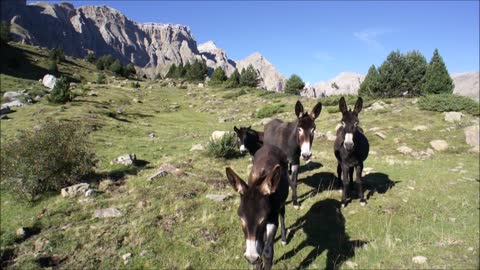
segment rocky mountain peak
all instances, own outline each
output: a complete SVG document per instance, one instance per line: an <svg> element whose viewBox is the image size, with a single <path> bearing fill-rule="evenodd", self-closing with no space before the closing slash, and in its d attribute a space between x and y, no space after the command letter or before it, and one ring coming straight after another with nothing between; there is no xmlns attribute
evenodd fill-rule
<svg viewBox="0 0 480 270"><path fill-rule="evenodd" d="M244 59L237 62L237 69L240 71L245 68L245 69L251 64L257 71L261 79L259 87L264 89L278 91L283 91L286 83L286 77L279 72L278 72L272 63L269 62L263 55L258 52L255 52L250 55Z"/></svg>
<svg viewBox="0 0 480 270"><path fill-rule="evenodd" d="M213 51L217 49L218 49L216 45L212 40L208 41L199 45L198 44L198 49L200 52L204 52Z"/></svg>

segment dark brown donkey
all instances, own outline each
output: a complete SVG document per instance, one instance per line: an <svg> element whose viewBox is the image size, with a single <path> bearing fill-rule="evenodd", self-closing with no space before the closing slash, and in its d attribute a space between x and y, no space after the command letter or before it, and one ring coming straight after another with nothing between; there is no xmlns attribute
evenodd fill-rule
<svg viewBox="0 0 480 270"><path fill-rule="evenodd" d="M236 132L237 136L237 144L239 147L240 151L242 154L248 151L252 157L262 146L263 142L264 133L251 129L251 126L247 127L242 127L238 128L234 125L234 131Z"/></svg>
<svg viewBox="0 0 480 270"><path fill-rule="evenodd" d="M314 133L316 127L315 120L320 114L323 105L320 102L316 104L311 113L305 112L303 106L299 100L294 107L297 118L294 122L284 122L278 119L274 119L265 125L264 132L264 142L275 145L284 151L291 166L291 181L293 206L298 209L297 192L297 186L298 168L300 161L300 155L304 160L308 160L311 156L311 149Z"/></svg>
<svg viewBox="0 0 480 270"><path fill-rule="evenodd" d="M245 257L251 264L255 264L257 269L271 269L274 253L274 241L280 215L282 243L286 244L286 233L284 217L285 215L285 202L288 196L289 189L288 184L287 160L283 151L276 147L271 145L265 145L254 155L252 171L249 176L247 185L231 168L227 167L226 172L227 177L234 190L240 194L240 205L238 209L238 214L241 220L243 230L246 241L246 248Z"/></svg>
<svg viewBox="0 0 480 270"><path fill-rule="evenodd" d="M342 203L342 207L346 207L347 190L351 181L353 181L353 168L356 172L356 179L360 200L362 207L366 204L364 197L362 185L362 177L363 163L368 156L369 150L369 143L361 128L359 126L359 120L358 115L363 107L363 102L361 96L357 100L353 111L348 109L344 97L342 97L339 102L339 107L342 114L341 127L337 130L336 139L334 145L334 152L338 162L337 168L338 178L343 181Z"/></svg>

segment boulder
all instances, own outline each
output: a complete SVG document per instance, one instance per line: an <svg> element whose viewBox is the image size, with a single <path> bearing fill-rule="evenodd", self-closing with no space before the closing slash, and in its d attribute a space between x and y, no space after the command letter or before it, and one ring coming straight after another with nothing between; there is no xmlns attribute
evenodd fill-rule
<svg viewBox="0 0 480 270"><path fill-rule="evenodd" d="M78 184L61 189L61 193L62 197L74 197L76 196L85 194L86 191L89 190L89 184L87 183L82 183Z"/></svg>
<svg viewBox="0 0 480 270"><path fill-rule="evenodd" d="M378 110L385 109L385 108L387 105L386 103L380 100L381 101L378 101L374 102L371 106L366 109L366 111L370 111L370 110L374 111Z"/></svg>
<svg viewBox="0 0 480 270"><path fill-rule="evenodd" d="M3 98L6 98L11 99L16 98L22 95L24 95L23 91L8 91L3 94Z"/></svg>
<svg viewBox="0 0 480 270"><path fill-rule="evenodd" d="M385 133L381 132L376 132L375 135L376 135L382 139L383 140L384 140L388 137L387 136Z"/></svg>
<svg viewBox="0 0 480 270"><path fill-rule="evenodd" d="M202 151L206 148L201 144L195 144L195 146L194 144L190 150L191 151Z"/></svg>
<svg viewBox="0 0 480 270"><path fill-rule="evenodd" d="M115 217L119 217L123 215L118 208L105 208L103 209L99 209L95 210L93 217L98 218L106 218Z"/></svg>
<svg viewBox="0 0 480 270"><path fill-rule="evenodd" d="M204 88L204 84L203 83L199 83L198 86L200 88Z"/></svg>
<svg viewBox="0 0 480 270"><path fill-rule="evenodd" d="M412 262L414 262L416 264L423 264L427 262L427 258L423 256L416 256L412 258Z"/></svg>
<svg viewBox="0 0 480 270"><path fill-rule="evenodd" d="M207 194L206 197L207 198L217 202L222 202L232 197L232 194Z"/></svg>
<svg viewBox="0 0 480 270"><path fill-rule="evenodd" d="M22 102L18 100L14 100L9 102L8 102L1 105L2 110L3 109L7 107L11 108L12 107L22 107L26 105Z"/></svg>
<svg viewBox="0 0 480 270"><path fill-rule="evenodd" d="M480 139L480 135L479 124L475 125L465 128L464 131L466 142L469 145L473 147L478 147L480 143L479 144Z"/></svg>
<svg viewBox="0 0 480 270"><path fill-rule="evenodd" d="M396 149L396 150L401 153L405 155L408 154L412 153L413 151L410 147L406 146L401 146Z"/></svg>
<svg viewBox="0 0 480 270"><path fill-rule="evenodd" d="M444 115L445 115L444 120L447 122L451 123L460 122L462 118L463 116L464 118L464 114L460 112L445 112Z"/></svg>
<svg viewBox="0 0 480 270"><path fill-rule="evenodd" d="M46 87L50 89L53 89L56 83L57 78L55 76L48 74L47 74L43 77L42 82L42 84Z"/></svg>
<svg viewBox="0 0 480 270"><path fill-rule="evenodd" d="M418 125L416 126L411 130L416 131L424 131L428 129L428 127L424 125Z"/></svg>
<svg viewBox="0 0 480 270"><path fill-rule="evenodd" d="M133 165L136 161L136 155L132 153L133 154L127 154L117 157L115 160L111 161L111 164L129 165Z"/></svg>
<svg viewBox="0 0 480 270"><path fill-rule="evenodd" d="M210 139L213 141L219 141L227 134L229 134L229 132L227 131L214 131L212 134Z"/></svg>
<svg viewBox="0 0 480 270"><path fill-rule="evenodd" d="M430 144L434 150L439 151L444 151L448 149L448 143L444 140L434 140L430 142Z"/></svg>

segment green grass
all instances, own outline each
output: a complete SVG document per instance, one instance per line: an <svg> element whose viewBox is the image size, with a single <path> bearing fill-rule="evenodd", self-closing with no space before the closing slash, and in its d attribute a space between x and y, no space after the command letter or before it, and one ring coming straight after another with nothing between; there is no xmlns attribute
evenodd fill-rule
<svg viewBox="0 0 480 270"><path fill-rule="evenodd" d="M474 115L480 115L480 107L479 103L475 101L470 98L456 95L452 94L441 94L439 95L429 95L421 97L418 102L419 107L424 110L441 112L458 111L462 111Z"/></svg>
<svg viewBox="0 0 480 270"><path fill-rule="evenodd" d="M289 95L259 96L255 91L233 99L223 98L224 89L197 88L195 83L187 89L169 88L159 82L141 82L142 88L132 89L128 83L122 86L121 81L109 78L108 84L100 86L92 84L88 87L99 96L81 96L62 106L48 104L43 100L33 105L24 107L9 115L11 120L1 122L1 143L11 140L20 129L32 128L47 117L79 120L92 130L89 136L99 159L96 176L89 179L96 189L100 180L112 179L115 183L108 191L95 193L93 201L81 203L77 199L64 199L56 192L32 205L20 203L14 200L8 190L1 189L1 250L13 250L15 262L6 267L12 269L39 268L38 255L61 257L60 269L137 269L176 268L209 269L248 269L248 265L243 257L245 241L236 212L239 202L238 194L221 204L210 200L205 195L234 193L225 176L225 167L230 166L243 178L248 179L249 157L226 160L207 157L203 151L189 151L193 144L207 143L214 130L230 131L234 125L249 125L256 121L256 108L284 104L284 111L274 116L284 120L295 120L294 105L299 98L308 112L318 101ZM445 123L442 113L421 110L408 99L392 99L387 110L360 112L360 123L370 141L371 153L364 165L376 172L367 181L394 181L395 185L384 193L374 193L362 208L357 200L336 213L336 206L341 197L340 192L328 190L312 193L337 170L332 143L323 137L314 139L312 161L324 164L299 174L298 192L302 208L295 211L289 202L286 209L286 225L294 234L285 247L275 242L275 269L296 268L300 266L323 269L334 260L330 256L344 254L338 262L341 269L349 269L345 260L356 263L358 269L387 269L438 268L479 269L479 159L477 154L469 153L464 140L463 129L479 119L467 114L459 124ZM417 152L426 150L433 139L445 139L449 144L449 149L424 160L398 153L395 149L404 143ZM340 113L323 110L317 121L317 130L323 133L334 130L341 117ZM174 164L186 172L186 176L178 178L172 175L149 182L147 178L157 171L158 166L166 162ZM110 164L111 160L125 153L135 153L138 159L150 162L142 167L126 167ZM95 208L116 207L125 214L121 217L101 220L92 217ZM340 237L351 241L360 240L368 243L355 249L354 255L344 247L340 252L331 247ZM40 232L23 241L15 242L15 229L35 225L41 228ZM418 255L428 257L427 264L414 265L411 258ZM16 85L14 75L2 76L2 84ZM388 136L384 141L369 128L377 127ZM49 240L45 249L36 251L34 243ZM234 116L233 122L219 123L218 117ZM121 257L126 253L133 253L129 263L125 266ZM427 125L427 131L412 131L415 125ZM33 87L41 87L36 80L26 80ZM305 220L298 231L291 226ZM175 109L170 106L175 103L181 106ZM116 117L109 117L108 112L114 112ZM150 138L149 133L155 133L156 137ZM134 97L143 103L133 102ZM145 200L144 207L137 205Z"/></svg>
<svg viewBox="0 0 480 270"><path fill-rule="evenodd" d="M263 118L270 117L274 116L274 115L284 111L285 104L275 104L273 105L271 105L263 107L259 110L257 111L256 116L258 118Z"/></svg>

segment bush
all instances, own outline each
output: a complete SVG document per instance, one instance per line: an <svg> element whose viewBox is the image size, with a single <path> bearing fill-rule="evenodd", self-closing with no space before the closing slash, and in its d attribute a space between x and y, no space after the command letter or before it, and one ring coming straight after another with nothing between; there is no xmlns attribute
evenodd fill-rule
<svg viewBox="0 0 480 270"><path fill-rule="evenodd" d="M121 65L120 60L116 59L109 67L109 70L113 72L114 73L119 76L123 76L124 72L123 66Z"/></svg>
<svg viewBox="0 0 480 270"><path fill-rule="evenodd" d="M129 63L129 65L128 63L124 69L124 75L125 77L129 77L131 75L136 74L136 70L134 65L131 63Z"/></svg>
<svg viewBox="0 0 480 270"><path fill-rule="evenodd" d="M132 88L140 88L140 83L138 82L132 82L131 85Z"/></svg>
<svg viewBox="0 0 480 270"><path fill-rule="evenodd" d="M243 95L247 94L247 91L243 90L245 89L240 89L240 90L227 93L221 97L225 98L223 99L229 99L236 98Z"/></svg>
<svg viewBox="0 0 480 270"><path fill-rule="evenodd" d="M103 70L108 69L113 62L114 62L114 58L110 55L104 55L97 60L96 64L96 68L99 70Z"/></svg>
<svg viewBox="0 0 480 270"><path fill-rule="evenodd" d="M38 130L28 130L20 131L16 140L2 144L2 164L0 173L3 184L16 195L21 198L32 201L38 198L38 196L50 191L59 191L59 189L78 182L81 177L91 172L96 164L95 156L90 150L90 145L87 140L87 133L84 128L79 128L78 123L68 122L58 122L48 119L44 125Z"/></svg>
<svg viewBox="0 0 480 270"><path fill-rule="evenodd" d="M0 24L0 43L6 43L9 41L10 37L9 38L10 32L10 26L7 22L3 21Z"/></svg>
<svg viewBox="0 0 480 270"><path fill-rule="evenodd" d="M240 74L236 68L234 71L226 81L225 83L225 87L228 88L235 88L239 86L240 80Z"/></svg>
<svg viewBox="0 0 480 270"><path fill-rule="evenodd" d="M96 59L96 57L94 53L90 52L89 52L86 57L86 61L90 63L95 63Z"/></svg>
<svg viewBox="0 0 480 270"><path fill-rule="evenodd" d="M53 103L57 103L62 104L71 101L73 97L71 92L69 88L69 83L66 77L62 76L61 78L56 81L55 85L50 94L48 98L49 101Z"/></svg>
<svg viewBox="0 0 480 270"><path fill-rule="evenodd" d="M60 63L60 62L65 60L65 57L64 52L62 48L55 48L51 50L50 50L48 58L53 61Z"/></svg>
<svg viewBox="0 0 480 270"><path fill-rule="evenodd" d="M283 112L283 108L286 106L283 104L275 104L277 105L266 106L257 111L256 116L258 118L263 118L270 117L278 113Z"/></svg>
<svg viewBox="0 0 480 270"><path fill-rule="evenodd" d="M474 115L480 115L480 105L475 101L467 97L460 96L451 94L441 94L437 95L430 95L424 96L419 99L418 104L419 108L423 110L442 112L455 111L460 111L468 113Z"/></svg>
<svg viewBox="0 0 480 270"><path fill-rule="evenodd" d="M48 61L48 66L47 68L49 71L54 73L58 71L58 66L56 61L51 59L49 60Z"/></svg>
<svg viewBox="0 0 480 270"><path fill-rule="evenodd" d="M212 157L229 159L230 158L238 157L240 153L239 153L236 142L236 135L232 133L226 133L221 139L214 141L215 140L210 140L207 146L207 155Z"/></svg>
<svg viewBox="0 0 480 270"><path fill-rule="evenodd" d="M96 83L99 84L106 84L106 78L105 74L101 73L97 73Z"/></svg>

